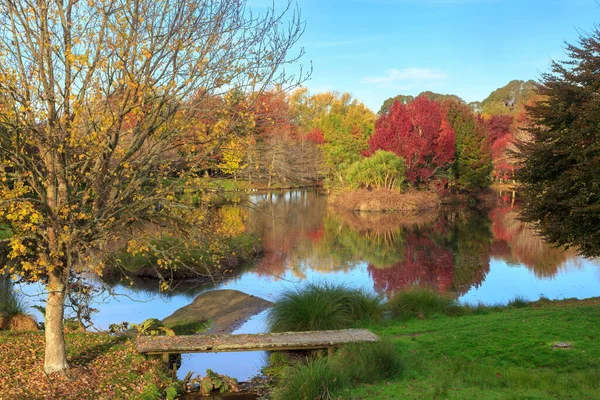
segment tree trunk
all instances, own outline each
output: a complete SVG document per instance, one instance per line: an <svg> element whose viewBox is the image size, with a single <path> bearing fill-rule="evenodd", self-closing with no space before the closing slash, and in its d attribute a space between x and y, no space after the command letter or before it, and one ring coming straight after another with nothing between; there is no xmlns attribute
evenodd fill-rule
<svg viewBox="0 0 600 400"><path fill-rule="evenodd" d="M64 316L65 292L66 286L60 271L54 270L49 276L48 295L45 316L45 358L44 371L48 374L60 373L61 374L66 374L68 367L66 356L66 349L64 337L64 328L63 324Z"/></svg>

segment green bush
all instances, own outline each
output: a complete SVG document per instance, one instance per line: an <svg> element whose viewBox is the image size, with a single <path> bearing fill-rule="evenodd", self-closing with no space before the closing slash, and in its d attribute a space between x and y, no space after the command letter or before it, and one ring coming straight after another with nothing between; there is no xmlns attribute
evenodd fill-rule
<svg viewBox="0 0 600 400"><path fill-rule="evenodd" d="M348 185L355 189L361 188L372 189L384 188L391 189L403 189L405 185L405 168L404 159L391 152L379 150L371 156L356 162L348 167L345 172L345 180Z"/></svg>
<svg viewBox="0 0 600 400"><path fill-rule="evenodd" d="M285 291L280 298L269 311L267 318L269 327L272 332L301 331L345 329L362 322L376 321L380 319L384 309L384 305L380 296L368 293L360 289L353 289L343 285L323 283L309 284L301 288Z"/></svg>
<svg viewBox="0 0 600 400"><path fill-rule="evenodd" d="M437 314L442 315L462 315L463 311L461 306L457 304L453 298L446 294L442 294L426 288L420 288L416 287L396 294L388 303L393 316L403 319L412 319L417 318L424 319Z"/></svg>

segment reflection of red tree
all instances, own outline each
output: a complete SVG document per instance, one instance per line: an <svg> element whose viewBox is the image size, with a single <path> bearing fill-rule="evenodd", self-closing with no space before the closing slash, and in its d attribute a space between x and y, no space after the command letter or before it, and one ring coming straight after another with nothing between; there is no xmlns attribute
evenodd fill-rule
<svg viewBox="0 0 600 400"><path fill-rule="evenodd" d="M454 268L454 257L450 250L444 246L434 242L429 238L416 233L411 233L406 237L404 249L404 259L388 268L380 269L371 264L367 268L374 282L374 290L390 295L406 287L417 285L424 285L435 288L441 292L445 292L452 289Z"/></svg>
<svg viewBox="0 0 600 400"><path fill-rule="evenodd" d="M315 229L308 232L307 232L306 236L310 241L314 243L318 243L322 240L324 233L324 228L322 224L321 226Z"/></svg>

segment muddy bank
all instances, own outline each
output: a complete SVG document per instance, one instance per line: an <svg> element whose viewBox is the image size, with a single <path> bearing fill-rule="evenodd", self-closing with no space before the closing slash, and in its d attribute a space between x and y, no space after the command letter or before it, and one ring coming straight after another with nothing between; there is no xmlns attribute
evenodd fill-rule
<svg viewBox="0 0 600 400"><path fill-rule="evenodd" d="M211 322L211 327L208 333L231 333L240 327L251 317L263 311L272 306L272 302L235 290L216 290L203 293L196 297L194 301L188 305L179 309L161 321L167 326L185 325L199 323Z"/></svg>

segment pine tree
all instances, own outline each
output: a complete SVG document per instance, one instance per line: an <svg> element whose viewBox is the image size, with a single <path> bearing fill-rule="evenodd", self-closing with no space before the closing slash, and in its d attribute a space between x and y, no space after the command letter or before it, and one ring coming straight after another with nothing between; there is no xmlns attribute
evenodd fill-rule
<svg viewBox="0 0 600 400"><path fill-rule="evenodd" d="M486 188L490 185L490 177L493 167L489 148L485 134L485 128L482 120L477 117L466 104L451 100L446 100L443 105L446 112L448 122L454 130L455 134L455 159L454 170L458 187L463 190L471 191L475 191Z"/></svg>
<svg viewBox="0 0 600 400"><path fill-rule="evenodd" d="M544 96L543 100L528 108L533 124L529 130L533 141L520 145L522 163L518 177L522 184L524 200L523 219L535 223L544 237L556 245L570 247L578 247L583 255L591 257L600 256L600 97L600 31L596 28L591 34L580 38L578 45L567 45L568 61L552 63L552 72L544 75L540 94Z"/></svg>

